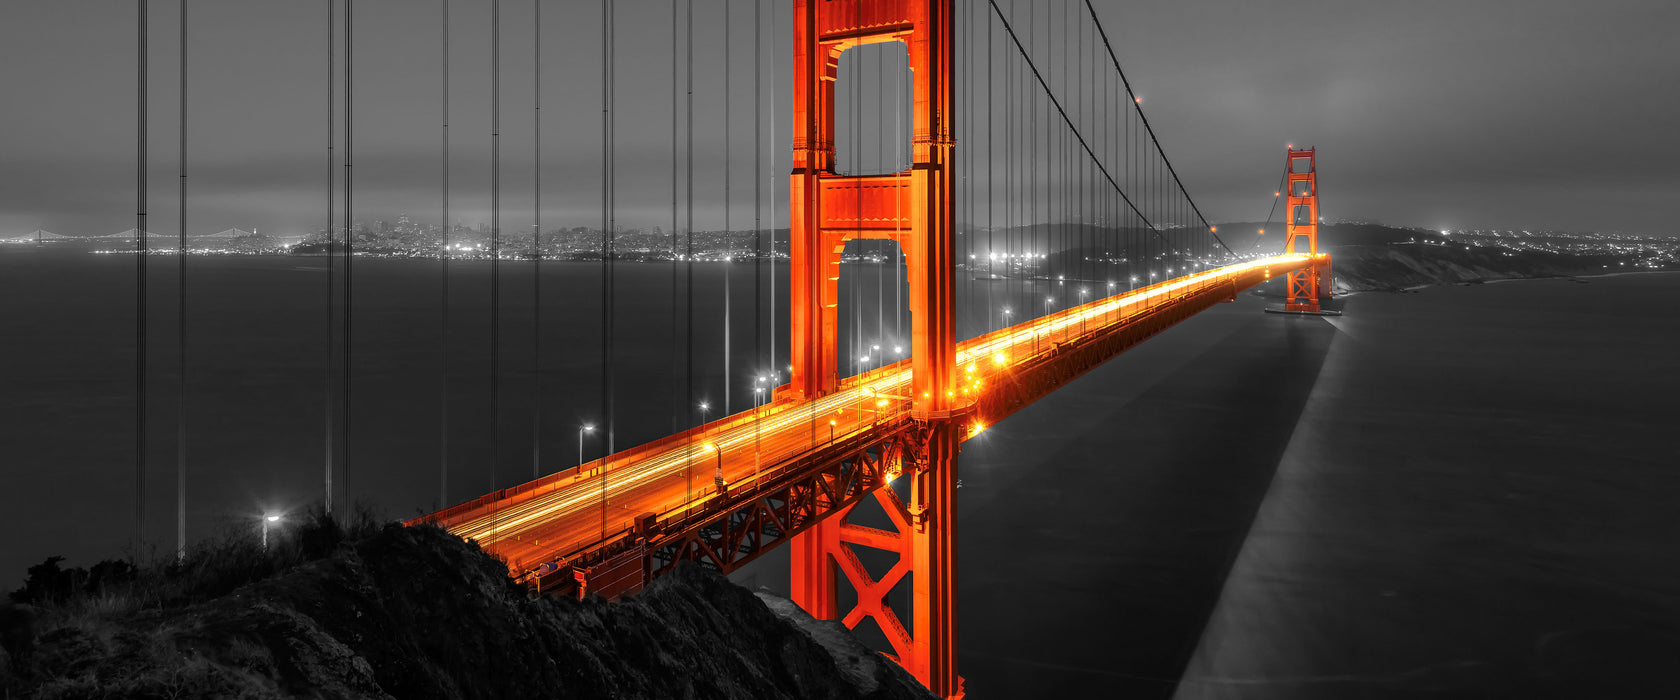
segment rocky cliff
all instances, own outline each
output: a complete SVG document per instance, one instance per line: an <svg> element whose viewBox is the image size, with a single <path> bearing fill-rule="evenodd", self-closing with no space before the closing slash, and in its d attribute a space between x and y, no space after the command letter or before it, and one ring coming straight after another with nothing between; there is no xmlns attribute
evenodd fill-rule
<svg viewBox="0 0 1680 700"><path fill-rule="evenodd" d="M339 544L328 553L220 594L188 602L133 603L132 596L109 594L9 610L13 616L35 618L23 641L8 641L9 654L0 659L0 680L11 695L51 698L116 697L531 698L931 698L898 666L865 648L833 623L813 621L791 603L754 594L698 567L684 567L625 602L533 598L506 578L504 566L473 546L434 528L389 526Z"/></svg>

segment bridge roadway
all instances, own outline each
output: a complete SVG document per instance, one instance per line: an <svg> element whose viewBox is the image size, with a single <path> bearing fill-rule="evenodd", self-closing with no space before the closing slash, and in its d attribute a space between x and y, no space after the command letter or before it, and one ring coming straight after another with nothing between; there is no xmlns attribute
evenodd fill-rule
<svg viewBox="0 0 1680 700"><path fill-rule="evenodd" d="M726 501L744 497L791 469L808 469L821 462L824 448L858 444L903 428L910 422L910 363L905 360L846 379L835 393L808 402L786 398L512 488L501 490L412 522L434 521L506 561L515 577L525 575L546 563L571 561L628 536L640 514L654 513L659 521L682 522L721 506L716 481L721 470ZM966 415L965 439L1130 346L1193 314L1278 274L1314 263L1307 255L1289 255L1239 263L1177 278L1084 304L962 342L957 350L964 395L976 409ZM1073 365L1057 367L1058 358L1078 356L1067 351L1087 345L1092 349Z"/></svg>

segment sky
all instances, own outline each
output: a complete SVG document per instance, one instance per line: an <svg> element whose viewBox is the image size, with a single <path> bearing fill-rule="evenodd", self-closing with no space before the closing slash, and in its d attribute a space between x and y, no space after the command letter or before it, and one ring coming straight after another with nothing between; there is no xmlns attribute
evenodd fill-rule
<svg viewBox="0 0 1680 700"><path fill-rule="evenodd" d="M1289 143L1317 146L1324 216L1436 228L1529 228L1680 234L1680 136L1680 52L1672 47L1680 6L1671 0L1129 0L1093 2L1124 70L1191 196L1211 221L1263 219ZM670 226L673 192L685 202L693 184L696 228L747 227L760 218L786 225L788 3L765 0L694 0L694 45L686 44L687 19L664 1L617 0L615 62L615 222L633 227ZM194 235L235 227L292 235L325 225L327 193L327 1L201 0L189 4L188 229ZM74 235L112 233L135 224L136 4L133 0L9 0L0 14L0 237L44 229ZM539 23L530 0L501 1L501 199L504 231L531 226L534 210L536 87L541 88L543 226L600 225L601 3L545 1ZM442 0L357 0L354 32L355 218L439 220L442 197ZM489 219L491 168L490 1L450 0L450 218L470 226ZM178 226L179 1L150 2L149 229L173 233ZM996 0L1021 31L1060 22L1062 4ZM673 105L685 116L688 69L694 69L694 177L686 176L687 119L672 133ZM960 26L983 27L987 5L959 0ZM337 155L343 156L343 82L338 83ZM1055 82L1064 65L1042 52L1036 57ZM532 71L541 37L541 80Z"/></svg>

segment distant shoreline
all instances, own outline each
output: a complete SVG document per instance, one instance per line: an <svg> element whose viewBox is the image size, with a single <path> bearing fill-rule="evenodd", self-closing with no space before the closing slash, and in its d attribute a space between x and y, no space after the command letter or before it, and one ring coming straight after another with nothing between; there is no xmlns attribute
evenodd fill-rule
<svg viewBox="0 0 1680 700"><path fill-rule="evenodd" d="M1470 281L1446 282L1437 282L1387 290L1358 290L1335 294L1336 298L1345 298L1364 294L1413 292L1432 287L1447 286L1471 286L1514 282L1548 280L1563 280L1593 278L1604 278L1634 275L1657 274L1680 274L1680 270L1637 270L1585 275L1561 275L1518 277L1494 278Z"/></svg>

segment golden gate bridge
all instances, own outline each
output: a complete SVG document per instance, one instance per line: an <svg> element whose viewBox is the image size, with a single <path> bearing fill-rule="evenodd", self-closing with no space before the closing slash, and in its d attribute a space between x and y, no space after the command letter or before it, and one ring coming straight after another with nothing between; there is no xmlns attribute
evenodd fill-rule
<svg viewBox="0 0 1680 700"><path fill-rule="evenodd" d="M938 696L963 696L955 651L957 459L964 441L1142 341L1274 277L1285 277L1286 313L1319 313L1331 260L1317 249L1317 152L1290 146L1275 203L1284 202L1285 246L1281 256L1238 254L1224 244L1172 167L1089 0L1042 3L984 0L752 0L753 26L745 41L730 37L734 2L723 2L722 43L695 34L694 19L720 3L671 2L671 258L673 286L682 272L687 337L687 407L700 406L701 420L645 444L617 450L614 376L619 188L652 187L619 176L616 149L636 134L618 134L618 78L618 7L602 0L600 22L600 425L580 426L579 465L545 473L539 447L548 431L539 390L532 415L532 479L416 519L477 542L534 591L558 595L628 596L684 561L729 573L785 542L791 550L792 598L814 616L856 626L871 618L887 636L890 655ZM326 506L348 473L354 320L354 0L326 0L328 46L344 46L343 63L329 50L327 119L327 375L323 378ZM725 349L724 385L753 389L750 409L725 396L712 420L710 402L695 402L694 333L695 185L715 175L723 179L725 230L751 232L754 295L754 344L740 363ZM722 48L724 110L731 108L730 61L737 43L753 49L753 224L739 229L729 220L732 167L695 174L695 49ZM491 0L491 115L490 343L501 343L500 266L542 262L541 2L532 0L535 221L528 249L510 246L501 224L502 0ZM449 334L450 0L441 0L441 334ZM900 301L889 333L882 300L874 340L866 339L857 283L842 285L863 259L892 262ZM763 169L767 149L792 155L786 182L787 344L777 343L777 190ZM136 250L146 253L147 1L141 0ZM146 255L137 262L138 480L145 478ZM779 61L791 61L791 130L779 130L765 104L765 74ZM187 2L182 1L180 208L186 209ZM849 521L852 509L868 500L883 508L891 530ZM896 554L896 563L878 577L861 564L860 547ZM583 462L582 436L599 427L607 449L600 459ZM491 413L500 426L499 345L491 354ZM451 418L446 362L438 426L447 443ZM440 451L440 498L448 500L448 445ZM903 584L911 589L907 610L890 606L888 594ZM782 8L790 9L791 43L774 36ZM966 338L958 330L964 313L986 319ZM842 610L841 584L855 592L856 605ZM737 125L725 111L724 152ZM686 187L686 221L678 217L681 184ZM183 438L178 465L184 490L186 459Z"/></svg>

